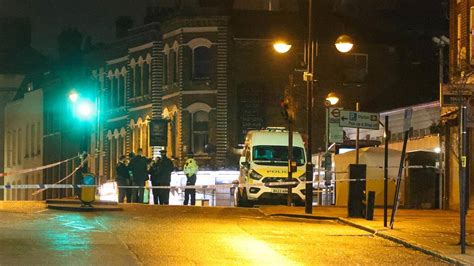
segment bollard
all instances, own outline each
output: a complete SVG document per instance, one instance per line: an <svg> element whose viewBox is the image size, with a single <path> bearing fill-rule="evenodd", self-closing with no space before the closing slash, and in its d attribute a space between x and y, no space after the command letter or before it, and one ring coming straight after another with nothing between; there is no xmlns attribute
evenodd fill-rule
<svg viewBox="0 0 474 266"><path fill-rule="evenodd" d="M365 217L365 209L364 202L366 198L365 195L366 183L365 179L366 179L366 164L349 164L349 176L351 180L349 183L348 204L348 217L361 218Z"/></svg>
<svg viewBox="0 0 474 266"><path fill-rule="evenodd" d="M95 179L92 173L86 173L84 174L83 175L83 179L82 184L86 186L81 187L80 191L80 195L81 207L92 207L91 203L95 200L96 189L95 184Z"/></svg>
<svg viewBox="0 0 474 266"><path fill-rule="evenodd" d="M366 207L366 219L369 220L373 220L374 209L375 201L375 192L373 191L369 191L368 194L367 202Z"/></svg>

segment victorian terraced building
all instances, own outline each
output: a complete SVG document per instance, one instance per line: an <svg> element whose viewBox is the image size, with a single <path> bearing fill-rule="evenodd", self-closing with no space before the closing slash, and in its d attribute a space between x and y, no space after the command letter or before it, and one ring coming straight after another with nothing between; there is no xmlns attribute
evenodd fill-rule
<svg viewBox="0 0 474 266"><path fill-rule="evenodd" d="M91 145L98 152L92 152L91 169L98 171L100 176L115 177L115 166L119 156L142 148L146 157L154 157L159 149L166 148L168 157L174 158L177 166L181 166L187 152L193 152L201 167L214 169L238 165L238 155L235 151L248 129L263 127L267 125L284 125L283 118L265 115L270 113L278 114L278 103L293 66L289 56L274 64L271 35L275 34L273 26L282 21L298 21L297 1L286 1L273 12L257 6L252 10L237 9L239 1L208 3L192 3L175 8L158 7L150 9L146 20L150 22L141 27L117 30L125 36L88 55L88 66L97 86L100 112L98 123L101 134L97 134L97 126L91 136ZM166 146L150 146L150 120L165 119L168 123L168 137ZM247 36L239 35L239 31L246 32Z"/></svg>

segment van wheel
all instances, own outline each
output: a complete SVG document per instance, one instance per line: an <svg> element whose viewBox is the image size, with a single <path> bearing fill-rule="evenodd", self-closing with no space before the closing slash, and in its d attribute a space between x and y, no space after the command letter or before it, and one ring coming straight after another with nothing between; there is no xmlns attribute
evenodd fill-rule
<svg viewBox="0 0 474 266"><path fill-rule="evenodd" d="M244 187L243 191L242 200L242 206L245 207L253 207L254 203L252 201L248 200L246 189Z"/></svg>
<svg viewBox="0 0 474 266"><path fill-rule="evenodd" d="M241 195L240 190L239 188L236 188L234 192L234 206L237 207L242 207L242 199Z"/></svg>

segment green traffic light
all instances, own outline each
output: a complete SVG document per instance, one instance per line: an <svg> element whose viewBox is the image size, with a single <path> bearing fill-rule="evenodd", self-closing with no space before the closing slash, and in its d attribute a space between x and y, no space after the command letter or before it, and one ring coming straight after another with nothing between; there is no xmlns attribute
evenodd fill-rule
<svg viewBox="0 0 474 266"><path fill-rule="evenodd" d="M88 120L92 118L95 114L95 105L90 100L86 99L79 99L75 104L74 108L74 112L77 117L82 120Z"/></svg>

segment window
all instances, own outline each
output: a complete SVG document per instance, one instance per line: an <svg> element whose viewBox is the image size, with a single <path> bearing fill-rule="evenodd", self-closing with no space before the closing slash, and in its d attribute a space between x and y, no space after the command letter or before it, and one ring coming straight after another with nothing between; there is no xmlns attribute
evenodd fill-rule
<svg viewBox="0 0 474 266"><path fill-rule="evenodd" d="M12 141L13 142L12 145L12 152L13 150L12 159L12 164L15 165L17 164L16 160L17 156L16 157L17 149L17 143L16 145L17 138L17 134L16 130L13 130Z"/></svg>
<svg viewBox="0 0 474 266"><path fill-rule="evenodd" d="M192 116L192 138L193 152L198 154L205 152L205 147L208 143L209 135L209 114L204 111L196 111Z"/></svg>
<svg viewBox="0 0 474 266"><path fill-rule="evenodd" d="M148 63L144 62L143 67L143 93L144 95L148 95L149 94L150 80L150 67Z"/></svg>
<svg viewBox="0 0 474 266"><path fill-rule="evenodd" d="M119 76L118 79L118 106L121 107L125 105L125 77L123 76Z"/></svg>
<svg viewBox="0 0 474 266"><path fill-rule="evenodd" d="M134 82L136 74L135 72L135 68L131 68L133 69L130 72L130 81L131 79L130 86L131 86L130 91L130 97L133 98L136 96L135 93L135 80Z"/></svg>
<svg viewBox="0 0 474 266"><path fill-rule="evenodd" d="M18 164L21 164L22 162L22 153L21 153L23 149L22 148L22 131L20 128L18 131L18 143L17 160Z"/></svg>
<svg viewBox="0 0 474 266"><path fill-rule="evenodd" d="M166 85L168 84L168 71L169 55L167 54L164 55L163 73L163 84Z"/></svg>
<svg viewBox="0 0 474 266"><path fill-rule="evenodd" d="M35 125L33 124L31 127L31 155L34 156L35 154L35 144L36 138L35 133L36 133L35 129Z"/></svg>
<svg viewBox="0 0 474 266"><path fill-rule="evenodd" d="M210 66L211 62L210 57L210 49L201 45L193 50L193 78L206 78L210 77Z"/></svg>
<svg viewBox="0 0 474 266"><path fill-rule="evenodd" d="M111 80L111 107L117 107L118 105L118 93L119 89L118 86L118 82L119 78L114 76Z"/></svg>
<svg viewBox="0 0 474 266"><path fill-rule="evenodd" d="M135 86L134 90L135 88L134 96L137 97L142 95L142 68L138 63L135 67L135 74L134 76Z"/></svg>
<svg viewBox="0 0 474 266"><path fill-rule="evenodd" d="M171 66L171 73L172 81L173 83L177 82L178 71L177 66L177 53L176 51L172 51L170 54L171 56L170 60Z"/></svg>
<svg viewBox="0 0 474 266"><path fill-rule="evenodd" d="M41 142L42 137L41 132L41 125L39 121L37 124L37 135L36 133L37 141L37 153L38 155L41 154L41 146L42 140Z"/></svg>
<svg viewBox="0 0 474 266"><path fill-rule="evenodd" d="M7 154L6 158L7 162L7 166L10 167L12 163L11 155L12 153L12 138L11 133L9 130L7 133Z"/></svg>
<svg viewBox="0 0 474 266"><path fill-rule="evenodd" d="M29 125L26 126L25 137L25 157L29 157L30 139L29 133L30 131Z"/></svg>

